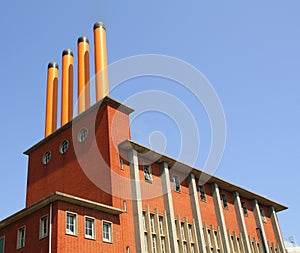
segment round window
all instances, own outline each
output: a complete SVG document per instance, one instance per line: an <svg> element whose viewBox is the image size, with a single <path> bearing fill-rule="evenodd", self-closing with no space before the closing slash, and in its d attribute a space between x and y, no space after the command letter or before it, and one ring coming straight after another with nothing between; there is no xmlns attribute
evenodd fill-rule
<svg viewBox="0 0 300 253"><path fill-rule="evenodd" d="M78 141L82 143L83 142L85 141L88 135L88 129L86 128L82 128L79 132L78 137Z"/></svg>
<svg viewBox="0 0 300 253"><path fill-rule="evenodd" d="M43 160L43 164L45 164L45 165L49 163L51 159L51 153L52 152L48 151L44 153Z"/></svg>
<svg viewBox="0 0 300 253"><path fill-rule="evenodd" d="M69 141L67 140L63 140L60 146L60 149L59 150L61 154L63 154L68 150L69 146Z"/></svg>

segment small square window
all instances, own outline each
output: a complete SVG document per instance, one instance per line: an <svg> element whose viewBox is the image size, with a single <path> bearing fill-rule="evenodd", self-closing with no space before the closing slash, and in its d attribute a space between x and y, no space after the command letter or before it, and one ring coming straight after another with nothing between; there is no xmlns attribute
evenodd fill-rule
<svg viewBox="0 0 300 253"><path fill-rule="evenodd" d="M150 182L152 182L152 170L150 165L144 165L143 168L144 173L144 177L145 181Z"/></svg>
<svg viewBox="0 0 300 253"><path fill-rule="evenodd" d="M103 220L102 227L102 231L103 241L106 242L112 242L112 223L104 221Z"/></svg>
<svg viewBox="0 0 300 253"><path fill-rule="evenodd" d="M200 199L202 201L206 202L206 195L204 185L199 185Z"/></svg>
<svg viewBox="0 0 300 253"><path fill-rule="evenodd" d="M17 249L19 249L25 247L25 234L26 230L25 227L25 226L18 229L17 238Z"/></svg>
<svg viewBox="0 0 300 253"><path fill-rule="evenodd" d="M180 181L178 176L173 176L173 181L174 191L179 192L180 192Z"/></svg>
<svg viewBox="0 0 300 253"><path fill-rule="evenodd" d="M94 239L95 239L95 220L94 218L86 217L85 218L85 238Z"/></svg>
<svg viewBox="0 0 300 253"><path fill-rule="evenodd" d="M66 233L72 235L76 235L77 233L77 215L73 213L67 213L66 218Z"/></svg>
<svg viewBox="0 0 300 253"><path fill-rule="evenodd" d="M246 202L241 202L241 204L243 211L244 216L247 217L248 215L248 210Z"/></svg>
<svg viewBox="0 0 300 253"><path fill-rule="evenodd" d="M44 216L40 218L40 233L39 238L42 239L48 236L48 216Z"/></svg>
<svg viewBox="0 0 300 253"><path fill-rule="evenodd" d="M227 198L225 194L221 194L221 201L222 199L224 209L228 209L228 203Z"/></svg>

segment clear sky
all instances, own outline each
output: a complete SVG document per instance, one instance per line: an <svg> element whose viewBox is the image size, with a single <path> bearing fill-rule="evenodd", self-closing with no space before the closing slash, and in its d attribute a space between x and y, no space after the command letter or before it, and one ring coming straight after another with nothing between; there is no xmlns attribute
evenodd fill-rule
<svg viewBox="0 0 300 253"><path fill-rule="evenodd" d="M125 57L143 54L161 54L176 57L192 64L209 79L220 99L225 113L227 126L227 140L223 159L216 173L217 176L286 205L289 209L278 214L284 238L294 235L300 240L300 204L299 200L300 190L297 186L300 180L300 117L300 36L299 32L300 18L300 2L296 0L279 1L275 0L227 1L184 1L170 0L135 1L129 0L119 1L109 0L21 1L11 0L1 2L0 15L0 58L1 98L0 102L2 118L0 126L1 135L0 156L1 171L0 184L0 220L23 208L25 203L27 171L27 157L21 153L44 137L46 74L48 61L55 61L61 64L61 52L66 48L73 48L75 55L77 38L82 35L87 35L92 42L92 27L95 21L102 21L106 24L109 62L112 63ZM161 122L168 123L168 117L154 124L145 123L146 119L157 119L155 112L140 117L133 126L133 139L147 146L148 134L154 131L166 132L167 146L166 153L176 157L180 129L173 132ZM149 77L136 79L126 83L119 92L112 93L112 97L122 101L136 93L152 89L161 90L179 97L186 103L180 89L174 88L176 84L160 78ZM209 123L203 108L199 107L199 128L201 139L200 153L196 163L197 167L202 168L208 152L210 140L210 132Z"/></svg>

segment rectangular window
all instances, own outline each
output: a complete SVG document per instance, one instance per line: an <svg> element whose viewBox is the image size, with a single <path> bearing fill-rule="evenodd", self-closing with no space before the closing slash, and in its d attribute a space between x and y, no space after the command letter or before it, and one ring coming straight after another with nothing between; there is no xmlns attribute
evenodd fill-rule
<svg viewBox="0 0 300 253"><path fill-rule="evenodd" d="M150 182L152 182L152 170L150 165L144 165L143 167L144 173L144 177L145 181Z"/></svg>
<svg viewBox="0 0 300 253"><path fill-rule="evenodd" d="M160 234L163 235L164 235L164 230L163 221L163 217L160 216L159 219L159 226Z"/></svg>
<svg viewBox="0 0 300 253"><path fill-rule="evenodd" d="M224 209L228 209L228 203L227 198L225 194L221 194L221 201L222 199Z"/></svg>
<svg viewBox="0 0 300 253"><path fill-rule="evenodd" d="M145 211L144 213L143 211L143 217L142 215L143 222L143 226L145 232L147 230L146 225Z"/></svg>
<svg viewBox="0 0 300 253"><path fill-rule="evenodd" d="M76 235L77 233L77 215L74 213L68 213L67 211L66 220L66 233L72 235Z"/></svg>
<svg viewBox="0 0 300 253"><path fill-rule="evenodd" d="M174 191L179 192L180 192L180 180L178 176L173 176L173 181Z"/></svg>
<svg viewBox="0 0 300 253"><path fill-rule="evenodd" d="M147 233L144 233L144 243L145 245L144 246L146 247L144 248L146 253L148 253L148 242Z"/></svg>
<svg viewBox="0 0 300 253"><path fill-rule="evenodd" d="M103 221L102 226L103 241L106 242L112 242L112 224L109 222Z"/></svg>
<svg viewBox="0 0 300 253"><path fill-rule="evenodd" d="M152 214L150 214L150 218L151 232L154 233L155 231L155 230L154 215Z"/></svg>
<svg viewBox="0 0 300 253"><path fill-rule="evenodd" d="M152 235L153 250L153 253L157 253L157 249L156 236L154 235Z"/></svg>
<svg viewBox="0 0 300 253"><path fill-rule="evenodd" d="M204 185L199 185L200 199L202 201L206 202L206 195Z"/></svg>
<svg viewBox="0 0 300 253"><path fill-rule="evenodd" d="M124 161L121 157L120 162L120 169L123 170L124 170Z"/></svg>
<svg viewBox="0 0 300 253"><path fill-rule="evenodd" d="M25 226L23 227L18 229L17 240L17 249L19 249L25 247L25 230L26 232Z"/></svg>
<svg viewBox="0 0 300 253"><path fill-rule="evenodd" d="M183 252L186 253L187 253L187 243L185 241L183 244Z"/></svg>
<svg viewBox="0 0 300 253"><path fill-rule="evenodd" d="M48 216L44 216L40 218L40 231L39 238L42 239L48 236Z"/></svg>
<svg viewBox="0 0 300 253"><path fill-rule="evenodd" d="M246 216L247 218L248 214L248 210L246 202L241 202L241 204L243 211L244 216Z"/></svg>
<svg viewBox="0 0 300 253"><path fill-rule="evenodd" d="M195 247L193 243L191 246L191 253L195 253Z"/></svg>
<svg viewBox="0 0 300 253"><path fill-rule="evenodd" d="M1 239L0 237L0 253L4 253L5 239L3 236Z"/></svg>
<svg viewBox="0 0 300 253"><path fill-rule="evenodd" d="M162 253L166 253L166 244L165 239L163 236L161 239L161 243Z"/></svg>
<svg viewBox="0 0 300 253"><path fill-rule="evenodd" d="M181 223L181 232L182 240L186 240L185 235L184 227L184 223Z"/></svg>
<svg viewBox="0 0 300 253"><path fill-rule="evenodd" d="M85 217L85 238L94 239L95 239L95 219L90 217Z"/></svg>
<svg viewBox="0 0 300 253"><path fill-rule="evenodd" d="M189 224L188 227L188 233L190 242L193 242L193 236L192 229L192 225Z"/></svg>
<svg viewBox="0 0 300 253"><path fill-rule="evenodd" d="M265 213L263 208L260 208L260 210L262 221L266 223L267 221Z"/></svg>

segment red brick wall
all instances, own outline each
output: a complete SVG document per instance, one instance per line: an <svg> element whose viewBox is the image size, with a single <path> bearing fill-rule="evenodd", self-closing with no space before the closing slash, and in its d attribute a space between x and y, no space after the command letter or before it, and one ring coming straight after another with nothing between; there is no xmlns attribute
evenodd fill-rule
<svg viewBox="0 0 300 253"><path fill-rule="evenodd" d="M123 234L121 225L119 217L115 215L108 214L101 212L84 208L81 207L60 202L58 207L59 209L57 215L58 222L57 243L57 248L59 252L69 253L82 252L105 252L110 253L121 252L125 252L126 246L127 246L126 242L123 238ZM75 236L66 234L66 211L72 212L77 214L77 235ZM96 239L85 239L84 222L84 216L89 216L95 218ZM108 221L113 223L112 227L113 235L113 242L111 243L103 242L102 237L102 220Z"/></svg>
<svg viewBox="0 0 300 253"><path fill-rule="evenodd" d="M245 223L248 234L250 237L252 241L255 237L257 241L258 239L258 238L256 230L257 227L253 210L252 204L250 200L244 198L240 198L241 200L241 202L245 202L247 206L248 210L248 216L244 216Z"/></svg>
<svg viewBox="0 0 300 253"><path fill-rule="evenodd" d="M274 232L274 231L270 217L270 214L269 209L263 206L260 206L260 208L263 208L266 216L266 224L264 221L263 223L266 236L268 242L273 243L276 245L276 238Z"/></svg>
<svg viewBox="0 0 300 253"><path fill-rule="evenodd" d="M223 194L225 194L227 198L228 204L228 209L223 208L223 202L222 205L224 216L226 227L226 228L230 230L230 234L233 235L233 231L235 231L238 236L240 232L239 230L236 213L234 205L232 193L230 193L221 189L220 190L220 195Z"/></svg>
<svg viewBox="0 0 300 253"><path fill-rule="evenodd" d="M47 206L18 221L15 222L4 228L0 230L0 238L5 235L5 248L4 252L11 253L17 252L21 253L25 252L38 253L44 253L48 252L48 247L49 237L44 238L40 240L39 237L39 226L40 218L45 215L49 215L49 206ZM26 227L25 238L25 247L17 250L16 245L17 247L17 232L19 228L24 226Z"/></svg>
<svg viewBox="0 0 300 253"><path fill-rule="evenodd" d="M198 196L203 224L206 223L207 227L210 227L211 224L215 228L219 227L218 226L215 210L213 198L210 184L206 184L204 185L206 196L206 202L200 200L199 192L198 191ZM198 181L197 184L198 186Z"/></svg>

